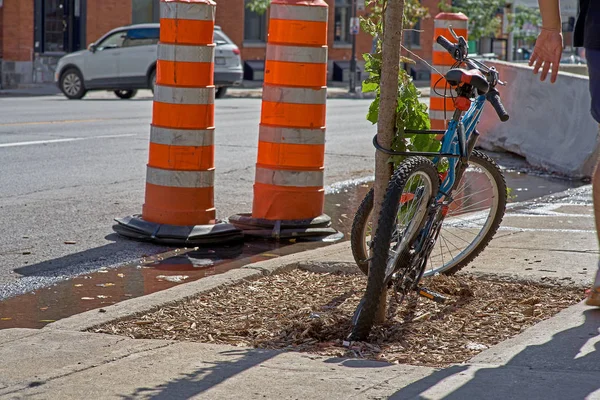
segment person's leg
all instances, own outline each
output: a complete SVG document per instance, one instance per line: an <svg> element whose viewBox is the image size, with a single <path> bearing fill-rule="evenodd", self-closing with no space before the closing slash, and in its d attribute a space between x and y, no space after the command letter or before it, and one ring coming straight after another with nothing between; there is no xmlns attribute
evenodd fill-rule
<svg viewBox="0 0 600 400"><path fill-rule="evenodd" d="M596 50L586 49L586 56L588 64L588 71L590 80L589 85L591 96L591 113L594 119L600 124L600 50ZM600 160L595 169L592 179L592 184L595 222L599 243L600 245ZM600 306L600 260L593 284L587 299L586 304L594 306Z"/></svg>
<svg viewBox="0 0 600 400"><path fill-rule="evenodd" d="M597 235L600 243L600 162L597 163L592 179L592 186L594 209L595 222ZM586 301L586 304L593 306L600 306L600 260L598 266L593 284Z"/></svg>

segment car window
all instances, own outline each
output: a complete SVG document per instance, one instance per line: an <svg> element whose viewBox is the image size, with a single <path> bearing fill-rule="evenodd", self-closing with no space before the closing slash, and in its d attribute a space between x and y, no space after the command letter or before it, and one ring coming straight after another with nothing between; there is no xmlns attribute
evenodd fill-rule
<svg viewBox="0 0 600 400"><path fill-rule="evenodd" d="M218 31L214 31L214 42L217 46L220 45L228 44L229 42L225 36L219 32Z"/></svg>
<svg viewBox="0 0 600 400"><path fill-rule="evenodd" d="M132 47L139 46L154 45L158 43L160 34L158 28L139 28L135 29L131 29L127 31L127 35L123 43L123 47Z"/></svg>
<svg viewBox="0 0 600 400"><path fill-rule="evenodd" d="M107 37L98 44L97 49L101 50L113 48L118 48L122 47L124 39L126 35L126 31L120 31L112 34Z"/></svg>

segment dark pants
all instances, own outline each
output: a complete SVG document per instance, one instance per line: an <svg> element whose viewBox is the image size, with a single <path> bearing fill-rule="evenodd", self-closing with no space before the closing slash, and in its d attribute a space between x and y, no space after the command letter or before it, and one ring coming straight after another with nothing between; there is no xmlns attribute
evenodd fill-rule
<svg viewBox="0 0 600 400"><path fill-rule="evenodd" d="M600 124L600 50L586 49L586 57L588 66L589 80L589 87L591 95L591 113L594 119Z"/></svg>

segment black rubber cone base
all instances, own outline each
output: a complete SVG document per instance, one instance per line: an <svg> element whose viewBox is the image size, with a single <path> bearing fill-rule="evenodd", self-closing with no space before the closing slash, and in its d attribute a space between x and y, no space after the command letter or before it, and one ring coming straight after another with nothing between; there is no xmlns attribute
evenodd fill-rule
<svg viewBox="0 0 600 400"><path fill-rule="evenodd" d="M228 218L230 223L243 231L244 235L278 240L283 239L296 239L308 241L320 241L333 242L341 240L344 235L331 227L331 218L324 214L313 219L299 220L280 220L276 221L263 219L254 218L248 213L234 215Z"/></svg>
<svg viewBox="0 0 600 400"><path fill-rule="evenodd" d="M118 223L113 226L113 230L117 233L128 238L161 244L170 245L195 245L221 243L242 240L244 235L242 230L230 224L224 223L219 223L212 225L180 226L167 225L149 222L142 219L141 215L134 215L126 217L114 219Z"/></svg>

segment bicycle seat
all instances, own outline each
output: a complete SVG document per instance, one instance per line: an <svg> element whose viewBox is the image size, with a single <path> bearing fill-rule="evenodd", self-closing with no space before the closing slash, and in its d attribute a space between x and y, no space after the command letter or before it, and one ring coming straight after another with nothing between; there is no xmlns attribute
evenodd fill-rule
<svg viewBox="0 0 600 400"><path fill-rule="evenodd" d="M479 70L469 70L457 68L449 70L444 77L451 86L457 86L463 83L471 85L477 89L480 94L484 94L488 92L489 88L489 85L486 79Z"/></svg>

